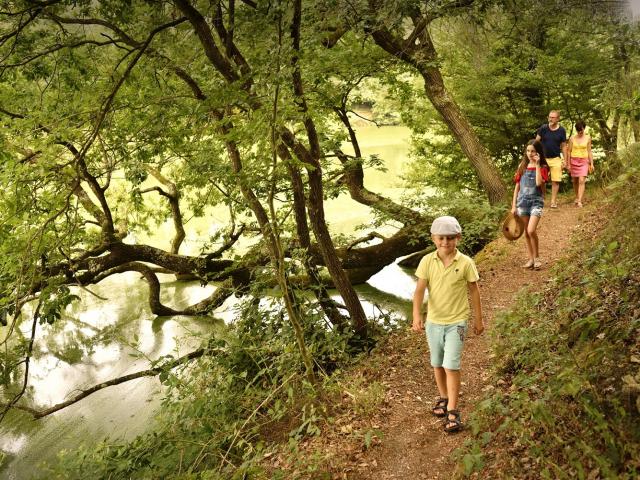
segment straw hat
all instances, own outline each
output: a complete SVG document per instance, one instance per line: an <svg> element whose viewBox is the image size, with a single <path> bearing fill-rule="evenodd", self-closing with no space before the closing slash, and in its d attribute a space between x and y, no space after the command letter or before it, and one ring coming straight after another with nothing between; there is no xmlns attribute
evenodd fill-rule
<svg viewBox="0 0 640 480"><path fill-rule="evenodd" d="M511 241L516 240L524 233L525 226L524 222L522 218L510 212L506 216L503 222L502 227L502 232L506 239L511 240Z"/></svg>

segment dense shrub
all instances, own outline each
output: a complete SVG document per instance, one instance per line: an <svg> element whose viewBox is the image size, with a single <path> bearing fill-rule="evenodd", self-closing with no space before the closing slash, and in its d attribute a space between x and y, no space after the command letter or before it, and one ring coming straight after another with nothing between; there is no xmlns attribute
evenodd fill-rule
<svg viewBox="0 0 640 480"><path fill-rule="evenodd" d="M202 339L209 353L196 362L177 371L166 371L160 377L167 391L154 430L127 443L104 443L61 454L59 463L45 467L45 478L178 479L204 478L211 479L243 478L247 475L260 473L255 463L262 458L264 433L271 424L283 423L285 439L291 431L296 437L313 433L314 423L310 421L310 412L315 412L316 390L306 383L303 365L292 328L280 302L275 298L248 301L239 306L237 321L214 338ZM304 310L305 340L319 373L347 363L357 354L348 335L327 327L326 320L310 302Z"/></svg>

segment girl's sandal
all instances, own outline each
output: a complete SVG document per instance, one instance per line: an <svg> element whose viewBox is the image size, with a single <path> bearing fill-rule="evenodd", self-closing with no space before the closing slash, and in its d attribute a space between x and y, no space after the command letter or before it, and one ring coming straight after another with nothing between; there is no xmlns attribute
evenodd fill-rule
<svg viewBox="0 0 640 480"><path fill-rule="evenodd" d="M542 262L538 259L536 258L534 262L532 267L534 270L538 270L541 268L542 264Z"/></svg>
<svg viewBox="0 0 640 480"><path fill-rule="evenodd" d="M444 423L444 431L447 433L452 433L457 432L463 429L463 425L460 418L460 412L457 410L449 410L447 413L446 419ZM453 420L450 416L454 416Z"/></svg>
<svg viewBox="0 0 640 480"><path fill-rule="evenodd" d="M436 401L432 409L432 414L437 417L441 418L446 416L447 412L448 398L437 397Z"/></svg>

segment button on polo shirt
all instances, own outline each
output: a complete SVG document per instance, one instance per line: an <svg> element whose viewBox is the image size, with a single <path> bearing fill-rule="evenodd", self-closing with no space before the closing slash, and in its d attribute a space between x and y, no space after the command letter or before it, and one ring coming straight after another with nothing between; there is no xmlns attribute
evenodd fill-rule
<svg viewBox="0 0 640 480"><path fill-rule="evenodd" d="M419 264L415 274L419 278L427 280L428 295L427 312L427 321L436 324L449 324L467 320L470 316L470 308L467 296L467 282L475 282L479 280L479 276L474 261L469 257L461 253L457 249L454 259L449 266L445 268L444 264L435 251L423 257Z"/></svg>

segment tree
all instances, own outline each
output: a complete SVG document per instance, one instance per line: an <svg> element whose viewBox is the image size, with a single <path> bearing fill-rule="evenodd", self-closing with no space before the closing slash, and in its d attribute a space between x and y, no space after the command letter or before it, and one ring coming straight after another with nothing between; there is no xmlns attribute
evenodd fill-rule
<svg viewBox="0 0 640 480"><path fill-rule="evenodd" d="M585 119L594 135L595 145L603 150L609 158L615 156L619 117L633 97L633 68L635 54L627 55L634 50L633 29L620 10L621 2L594 2L583 4L555 4L553 16L547 15L549 6L544 3L518 2L511 4L478 5L466 16L443 20L433 25L432 31L436 44L449 53L442 59L442 70L449 81L450 89L475 128L481 141L492 153L504 176L510 176L521 157L523 145L532 137L550 109L560 109L567 131L579 117ZM475 188L473 180L460 169L455 169L464 155L450 142L437 142L427 135L417 141L417 148L440 158L437 163L447 162L448 167L439 170L438 175L423 175L432 163L426 152L414 167L421 181L445 183L454 188ZM404 116L414 130L428 128L441 134L445 126L435 121L428 110L418 108ZM620 51L627 52L626 69L621 59Z"/></svg>
<svg viewBox="0 0 640 480"><path fill-rule="evenodd" d="M337 117L346 114L345 99L338 106L306 91L315 82L305 71L319 68L307 51L326 50L319 39L308 36L301 2L261 5L250 2L167 2L156 5L122 2L68 4L55 1L42 4L18 2L3 14L0 108L5 126L2 184L9 194L3 198L5 232L2 247L7 260L2 269L3 306L10 314L10 332L14 331L23 305L31 300L38 303L26 359L27 365L39 322L57 322L61 311L74 299L69 286L85 287L126 270L140 272L149 285L151 311L157 315L202 314L213 310L232 294L246 294L250 283L267 269L279 288L312 383L314 370L302 336L302 307L290 274L301 264L326 315L336 326L366 339L368 323L351 283L363 281L399 256L424 247L424 236L413 242L415 225L428 220L363 188L361 159L350 161L339 151L335 128L326 120L318 122L326 111ZM325 189L345 188L324 180L323 171L340 157L343 183L360 202L406 216L398 233L376 245L335 247L324 218ZM203 216L208 206L226 204L231 221L221 248L194 255L180 253L184 230L182 209ZM203 282L217 282L219 286L208 299L180 310L161 304L158 272L197 276ZM127 235L170 217L176 231L169 248L128 242ZM240 237L257 234L259 242L239 259L224 257ZM345 319L326 292L325 283L337 287L350 317ZM150 194L157 193L167 202L155 202ZM326 86L334 80L325 77L320 79ZM331 283L321 273L325 267Z"/></svg>

